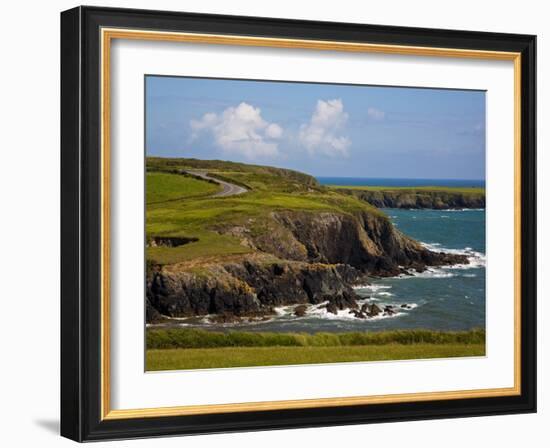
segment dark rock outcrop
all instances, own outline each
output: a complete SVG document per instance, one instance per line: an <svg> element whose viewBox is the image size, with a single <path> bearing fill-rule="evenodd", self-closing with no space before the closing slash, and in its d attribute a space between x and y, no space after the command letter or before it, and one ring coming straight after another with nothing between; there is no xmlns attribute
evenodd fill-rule
<svg viewBox="0 0 550 448"><path fill-rule="evenodd" d="M153 315L152 308L162 315L172 317L178 317L214 314L228 314L236 316L253 316L273 314L273 307L296 304L318 304L327 302L336 309L340 309L356 307L357 296L350 285L364 276L359 271L349 265L330 265L314 263L294 262L267 263L263 260L241 260L222 265L216 264L202 266L199 273L176 266L166 267L155 271L147 283L147 301L148 315Z"/></svg>
<svg viewBox="0 0 550 448"><path fill-rule="evenodd" d="M306 315L307 307L306 305L299 305L294 308L294 315L298 317L302 317Z"/></svg>
<svg viewBox="0 0 550 448"><path fill-rule="evenodd" d="M151 303L148 296L146 299L146 322L149 323L158 323L162 321L163 317L160 313Z"/></svg>
<svg viewBox="0 0 550 448"><path fill-rule="evenodd" d="M375 304L371 304L373 305L370 305L366 313L368 317L373 317L377 316L382 313L382 309Z"/></svg>
<svg viewBox="0 0 550 448"><path fill-rule="evenodd" d="M177 247L194 242L198 241L198 238L190 237L191 238L181 237L171 237L153 236L148 239L147 243L147 247Z"/></svg>

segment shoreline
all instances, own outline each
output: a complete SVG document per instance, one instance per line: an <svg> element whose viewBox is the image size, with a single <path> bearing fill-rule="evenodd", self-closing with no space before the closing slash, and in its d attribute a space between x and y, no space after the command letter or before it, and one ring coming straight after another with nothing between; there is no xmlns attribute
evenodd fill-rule
<svg viewBox="0 0 550 448"><path fill-rule="evenodd" d="M394 209L429 210L458 210L477 209L484 210L486 206L485 188L477 187L404 187L360 186L329 185L325 187L340 193L349 195L378 208Z"/></svg>
<svg viewBox="0 0 550 448"><path fill-rule="evenodd" d="M327 309L328 301L315 304L296 302L274 308L265 314L259 314L238 316L223 314L211 314L177 317L163 316L164 322L148 324L148 328L183 328L187 326L191 328L213 330L224 329L228 331L244 326L277 322L281 318L291 318L295 321L311 319L319 319L345 322L363 320L370 322L386 319L395 319L415 309L419 306L414 300L406 302L389 299L393 294L385 292L377 293L378 289L386 289L390 287L376 285L376 282L386 279L439 278L453 276L448 271L480 268L485 266L485 255L468 247L461 250L442 247L420 241L423 246L432 251L463 255L468 257L468 264L460 263L438 266L429 266L421 271L413 269L405 269L399 274L381 277L369 275L367 281L348 285L353 291L368 290L368 295L359 295L356 308L352 307L329 311ZM358 317L352 314L365 306L377 305L379 309L378 315ZM387 300L372 297L373 294L388 296ZM301 315L296 315L296 308L306 307Z"/></svg>

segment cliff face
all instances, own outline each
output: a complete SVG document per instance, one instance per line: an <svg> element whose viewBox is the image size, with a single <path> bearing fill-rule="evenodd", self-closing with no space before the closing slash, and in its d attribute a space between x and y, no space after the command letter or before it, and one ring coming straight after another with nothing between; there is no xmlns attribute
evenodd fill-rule
<svg viewBox="0 0 550 448"><path fill-rule="evenodd" d="M356 215L351 215L326 212L321 213L280 212L271 214L275 223L270 232L252 240L251 244L261 250L285 259L323 263L340 263L350 265L364 272L379 276L390 276L399 274L403 271L402 267L422 270L428 265L436 265L456 263L453 255L430 252L417 242L409 238L397 230L385 216L367 212Z"/></svg>
<svg viewBox="0 0 550 448"><path fill-rule="evenodd" d="M362 277L361 273L352 267L345 265L332 265L298 262L283 262L271 260L267 257L259 256L249 260L243 258L220 264L202 265L200 273L186 271L177 266L162 269L154 273L147 285L147 294L150 307L163 315L176 317L213 314L224 317L261 316L272 314L277 306L308 303L317 304L327 301L339 309L353 307L357 297L350 285Z"/></svg>
<svg viewBox="0 0 550 448"><path fill-rule="evenodd" d="M366 212L356 215L332 212L271 212L264 232L255 232L245 225L220 227L218 232L241 238L241 243L257 250L255 254L223 260L184 263L151 269L147 279L147 314L149 321L159 320L160 315L176 317L216 314L220 316L260 316L272 313L274 307L284 305L327 302L332 309L355 308L357 298L351 286L365 281L366 275L393 276L410 269L421 271L428 266L469 262L465 256L432 252L395 229L387 218L380 214Z"/></svg>
<svg viewBox="0 0 550 448"><path fill-rule="evenodd" d="M453 209L476 208L485 208L485 193L467 193L447 191L420 191L422 190L412 191L408 190L402 191L397 190L393 191L380 191L349 189L338 189L339 192L352 195L379 208L395 208L418 209L426 208L431 209Z"/></svg>

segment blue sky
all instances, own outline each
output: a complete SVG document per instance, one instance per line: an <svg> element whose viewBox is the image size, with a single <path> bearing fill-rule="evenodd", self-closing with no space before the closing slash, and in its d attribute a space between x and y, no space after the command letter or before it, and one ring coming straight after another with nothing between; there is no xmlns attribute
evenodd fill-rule
<svg viewBox="0 0 550 448"><path fill-rule="evenodd" d="M485 179L485 92L433 89L229 80L146 76L146 155L154 156L228 160L290 168L318 176L455 179Z"/></svg>

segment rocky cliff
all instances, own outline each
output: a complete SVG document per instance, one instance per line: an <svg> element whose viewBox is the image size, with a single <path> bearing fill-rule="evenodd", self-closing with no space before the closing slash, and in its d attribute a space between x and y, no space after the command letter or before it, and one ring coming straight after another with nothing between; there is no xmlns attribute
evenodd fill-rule
<svg viewBox="0 0 550 448"><path fill-rule="evenodd" d="M220 319L237 319L243 316L264 316L273 313L273 307L295 304L317 304L325 302L328 309L356 308L357 297L352 288L354 284L365 282L367 275L392 276L412 270L421 271L430 266L469 262L465 256L430 251L398 231L384 215L365 211L360 213L272 211L261 232L249 225L219 225L217 229L219 233L239 238L242 244L254 249L252 254L211 260L207 259L165 266L158 265L150 267L147 278L147 317L149 322L157 321L162 316L178 317L214 314Z"/></svg>
<svg viewBox="0 0 550 448"><path fill-rule="evenodd" d="M454 209L477 208L485 208L485 194L481 192L439 191L440 190L390 190L386 191L370 190L350 189L340 188L339 192L352 195L379 208L434 209Z"/></svg>
<svg viewBox="0 0 550 448"><path fill-rule="evenodd" d="M340 309L354 306L356 297L351 285L362 277L361 273L353 267L341 264L335 265L286 261L276 261L270 257L262 256L255 256L248 259L242 258L219 263L202 265L199 271L180 266L173 266L160 269L151 276L147 284L147 294L150 307L162 315L176 317L215 314L218 320L269 315L273 313L274 307L286 305L329 302Z"/></svg>
<svg viewBox="0 0 550 448"><path fill-rule="evenodd" d="M330 212L275 212L271 214L272 221L269 230L257 236L248 237L247 242L260 250L284 259L317 263L339 263L352 266L363 272L378 276L390 276L397 275L405 269L411 268L421 270L430 265L452 264L458 262L454 255L431 252L414 240L404 235L393 226L387 217L379 213L365 212L352 215Z"/></svg>

